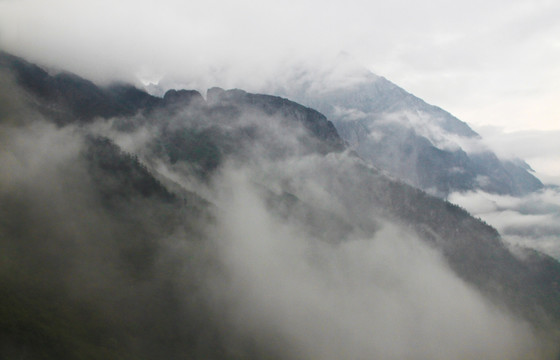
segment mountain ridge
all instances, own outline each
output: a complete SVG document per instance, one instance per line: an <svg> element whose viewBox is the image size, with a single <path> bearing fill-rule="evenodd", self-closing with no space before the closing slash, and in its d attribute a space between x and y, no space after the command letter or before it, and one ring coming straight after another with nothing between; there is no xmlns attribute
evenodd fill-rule
<svg viewBox="0 0 560 360"><path fill-rule="evenodd" d="M496 230L454 205L392 178L347 151L332 124L317 111L278 97L217 88L210 91L205 102L196 91L172 90L157 102L125 85L114 92L66 76L58 80L86 84L82 87L60 86L77 92L66 100L77 104L58 103L56 115L48 111L59 95L39 97L31 106L44 115L46 124L34 119L30 127L9 125L0 119L8 153L0 152L0 162L15 169L16 181L0 177L6 187L0 191L0 212L5 215L0 223L1 245L13 255L0 274L0 290L11 295L26 287L41 294L33 279L43 279L60 291L42 302L24 294L25 303L64 320L48 328L42 318L10 317L0 328L15 348L46 353L43 358L71 358L82 343L94 359L128 352L129 357L152 358L292 358L302 351L311 358L330 349L323 340L336 333L346 350L355 350L357 333L341 331L355 322L344 322L340 314L358 307L358 316L393 327L393 316L387 322L353 301L358 300L391 313L391 307L384 307L384 295L399 305L403 294L425 296L430 291L410 285L409 262L420 261L420 269L442 266L442 270L412 279L412 283L438 279L451 279L452 289L470 289L494 307L532 326L554 350L559 332L560 264L539 252L520 249L516 255L502 241ZM438 288L451 303L432 298L421 306L404 299L403 311L425 320L427 315L453 329L462 329L463 323L431 312L432 302L445 307L465 300ZM312 296L307 289L329 289L318 298L335 298L332 312L316 313L329 303L307 303ZM326 320L333 332L308 344L299 342L305 334L321 334ZM303 305L305 319L318 315L318 320L298 328L300 316L290 310ZM113 106L122 97L135 99L139 111ZM399 332L425 336L427 329L404 323ZM363 260L368 267L355 269L340 288L324 285L335 283ZM54 338L63 333L62 347L48 348L40 338ZM91 93L96 94L86 112L77 105ZM53 301L71 304L69 313L49 304ZM0 302L0 310L7 313L16 308L11 302ZM79 326L81 306L92 317ZM413 258L402 257L402 247L415 249ZM8 329L27 329L36 335L27 337ZM414 348L409 351L429 357L437 353ZM418 248L401 240L406 237L418 238ZM16 279L12 279L9 264L20 268ZM92 339L82 334L94 334L96 328L105 329ZM72 338L64 329L80 328ZM284 328L284 321L295 321L295 327ZM368 336L361 348L377 339ZM382 340L385 331L373 328ZM282 295L290 286L298 290ZM368 255L378 260L372 264L367 261ZM460 354L448 347L447 354ZM96 109L106 102L108 109ZM389 259L399 259L393 267ZM342 326L330 322L334 317Z"/></svg>
<svg viewBox="0 0 560 360"><path fill-rule="evenodd" d="M345 80L330 81L322 80L330 75L318 72L298 74L286 87L270 88L272 92L280 94L317 109L326 115L335 125L340 135L356 153L373 165L414 186L444 198L454 191L460 192L479 190L494 193L518 196L542 189L544 185L524 167L511 160L501 160L484 145L480 136L465 123L441 108L427 103L383 77L373 74L344 56L336 66L341 67L339 78L347 77L354 80L350 85L338 85ZM314 79L323 86L317 88L310 79Z"/></svg>

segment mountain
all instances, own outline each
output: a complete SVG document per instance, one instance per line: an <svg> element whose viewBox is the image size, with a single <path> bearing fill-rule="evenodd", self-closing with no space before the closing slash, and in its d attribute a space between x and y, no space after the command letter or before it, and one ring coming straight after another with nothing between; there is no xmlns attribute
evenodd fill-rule
<svg viewBox="0 0 560 360"><path fill-rule="evenodd" d="M481 190L491 193L519 196L541 189L543 185L531 172L531 168L521 160L501 160L483 144L479 135L466 124L441 108L428 104L389 81L362 68L347 55L340 55L331 69L311 71L303 68L284 86L271 90L321 111L334 123L340 135L358 155L373 165L414 186L441 197L457 191Z"/></svg>
<svg viewBox="0 0 560 360"><path fill-rule="evenodd" d="M0 355L9 358L51 359L100 358L168 359L411 358L555 358L560 334L560 263L532 249L506 247L497 231L456 206L388 176L347 149L331 121L317 111L282 97L216 88L209 89L205 97L193 90L170 90L160 99L124 83L103 88L69 73L49 74L39 67L7 54L0 54L0 128L0 300Z"/></svg>

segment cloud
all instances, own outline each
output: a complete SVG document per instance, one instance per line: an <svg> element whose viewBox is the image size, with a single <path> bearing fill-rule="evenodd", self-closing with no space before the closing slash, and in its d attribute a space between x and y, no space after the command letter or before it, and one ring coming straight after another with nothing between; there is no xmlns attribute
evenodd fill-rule
<svg viewBox="0 0 560 360"><path fill-rule="evenodd" d="M527 116L538 107L520 105L526 101L518 94L525 91L536 101L544 97L549 105L539 120L554 128L558 115L550 105L558 94L553 80L559 71L557 38L559 5L550 1L524 1L513 3L501 0L488 4L480 1L456 2L365 1L361 0L320 2L314 1L238 1L234 4L218 0L194 3L167 0L158 2L125 0L116 2L55 0L47 3L35 0L3 1L0 8L0 45L7 50L48 65L62 67L98 81L106 81L116 78L130 80L139 75L149 80L166 75L193 88L205 89L210 86L241 87L253 90L284 73L286 65L303 61L315 66L327 57L347 50L362 63L427 100L449 110L470 123L505 122L520 124L529 121L506 111L508 106ZM505 103L506 107L495 107L495 103Z"/></svg>
<svg viewBox="0 0 560 360"><path fill-rule="evenodd" d="M505 240L511 243L537 249L560 260L560 211L560 193L557 188L548 188L528 195L521 198L517 198L509 196L503 196L481 192L454 193L449 196L449 201L458 204L499 230Z"/></svg>
<svg viewBox="0 0 560 360"><path fill-rule="evenodd" d="M169 358L177 357L177 347L166 341L169 337L166 329L173 329L174 336L192 340L194 332L201 342L209 335L192 324L203 323L205 332L215 333L219 325L208 317L195 285L212 266L204 262L204 248L195 241L202 237L196 230L196 217L189 217L161 199L145 197L127 186L126 192L117 192L122 180L114 169L111 176L103 177L103 168L92 159L85 128L70 126L60 128L36 118L30 124L0 124L0 165L3 170L0 176L0 254L0 274L3 296L0 306L13 314L3 320L2 355L13 346L14 356L41 354L72 357L87 354L107 354L118 357L124 348L127 354L152 358L162 356ZM132 172L124 181L129 185L135 181ZM196 274L188 271L187 264L197 270ZM112 161L110 152L102 161ZM109 190L110 198L103 197L103 192ZM188 299L180 294L188 290ZM19 330L26 335L22 341Z"/></svg>
<svg viewBox="0 0 560 360"><path fill-rule="evenodd" d="M89 330L100 342L104 341L149 358L180 358L186 353L202 358L251 357L340 359L345 358L418 358L441 359L468 357L495 359L523 359L548 355L531 326L494 304L452 272L440 253L422 242L414 232L393 221L383 218L363 194L348 191L357 159L341 152L322 156L307 150L309 137L303 137L299 126L288 127L281 116L267 116L260 112L243 109L245 117L196 117L203 112L152 115L159 121L143 122L139 118L119 120L137 121L138 128L130 134L118 129L119 118L105 124L59 127L38 121L16 126L4 123L0 129L0 164L3 171L0 176L1 255L9 261L0 263L1 273L2 279L16 277L15 290L42 283L38 291L54 291L53 299L65 309L53 315L69 316L77 308L87 320L76 328ZM229 135L257 125L248 148L239 147L206 181L195 177L193 173L150 148L152 136L159 136L166 126L181 133L213 126ZM103 171L103 161L111 161L110 150L99 165L89 153L88 135L100 133L138 155L143 166L173 192L172 181L186 192L195 189L205 207L192 209L191 197L180 206L135 192L128 187L135 177L119 173L122 165ZM38 309L52 311L48 298L39 296ZM124 152L116 160L126 163L134 158ZM298 201L296 209L284 209L285 202ZM291 152L262 151L268 145ZM98 331L91 319L99 319L102 331Z"/></svg>
<svg viewBox="0 0 560 360"><path fill-rule="evenodd" d="M560 131L519 131L509 132L497 127L481 127L476 129L482 134L483 142L499 156L506 159L515 157L523 159L528 162L535 171L537 176L546 183L560 185L560 145L558 141L560 137Z"/></svg>
<svg viewBox="0 0 560 360"><path fill-rule="evenodd" d="M369 122L372 129L380 125L395 123L429 140L432 145L440 149L453 152L460 149L469 154L486 153L489 149L484 142L478 137L469 137L446 131L443 117L417 110L415 111L399 111L383 115L380 119L376 119Z"/></svg>
<svg viewBox="0 0 560 360"><path fill-rule="evenodd" d="M383 225L374 238L355 238L338 244L326 243L309 235L298 226L281 221L270 213L253 184L251 170L226 169L220 182L221 194L215 201L221 210L217 229L218 249L228 275L227 283L218 286L218 292L225 295L233 305L228 320L234 324L236 330L262 343L279 343L287 357L338 359L342 357L363 358L459 358L465 356L482 356L486 358L524 358L532 350L531 337L522 324L514 322L489 304L467 285L453 275L437 253L423 245L414 235L389 223Z"/></svg>

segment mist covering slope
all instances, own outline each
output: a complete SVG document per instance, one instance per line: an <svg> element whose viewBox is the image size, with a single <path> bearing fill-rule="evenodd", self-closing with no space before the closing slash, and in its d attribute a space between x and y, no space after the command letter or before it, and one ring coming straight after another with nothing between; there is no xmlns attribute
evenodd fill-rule
<svg viewBox="0 0 560 360"><path fill-rule="evenodd" d="M271 87L270 91L283 95L321 111L334 123L341 137L364 159L378 168L414 186L444 198L451 193L480 190L492 193L519 196L541 189L543 185L531 172L529 165L518 159L500 159L485 146L479 135L466 124L439 107L430 105L384 78L371 73L353 60L349 55L341 54L329 67L310 70L306 66L291 75L290 80Z"/></svg>
<svg viewBox="0 0 560 360"><path fill-rule="evenodd" d="M235 90L209 89L205 99L197 91L171 90L161 99L124 84L103 88L71 74L52 75L22 60L2 53L0 100L0 248L0 353L4 358L55 359L91 358L200 359L338 359L343 358L416 359L480 358L495 359L552 359L558 356L560 321L560 264L544 254L520 248L514 252L503 244L497 231L456 206L388 177L347 150L334 127L321 113L283 98Z"/></svg>

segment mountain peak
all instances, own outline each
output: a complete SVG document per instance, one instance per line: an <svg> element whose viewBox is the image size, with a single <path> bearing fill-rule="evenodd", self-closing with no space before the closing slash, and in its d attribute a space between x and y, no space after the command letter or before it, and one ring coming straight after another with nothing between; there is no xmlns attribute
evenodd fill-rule
<svg viewBox="0 0 560 360"><path fill-rule="evenodd" d="M164 106L172 106L176 107L183 106L187 106L192 103L199 102L205 102L202 96L197 90L184 90L186 89L177 90L171 89L166 92L163 97L163 102Z"/></svg>
<svg viewBox="0 0 560 360"><path fill-rule="evenodd" d="M503 194L522 195L542 188L542 183L523 166L501 160L484 145L480 136L465 123L441 108L427 103L383 77L371 73L346 54L340 54L325 71L311 70L304 72L300 79L280 91L283 95L320 111L332 121L340 135L358 155L373 165L414 186L443 197L454 191L481 190Z"/></svg>
<svg viewBox="0 0 560 360"><path fill-rule="evenodd" d="M16 81L0 81L0 106L10 101L4 94L13 95L36 116L0 112L2 139L0 165L8 171L0 177L0 313L10 315L0 318L0 358L91 359L121 358L182 359L191 355L203 359L383 358L460 358L470 354L525 358L556 350L560 328L560 264L546 255L521 249L514 255L496 230L459 207L388 176L347 151L333 124L322 113L282 97L216 88L208 89L206 104L197 91L171 90L159 99L124 83L104 88L73 76L53 76L29 67L18 72L40 87L26 87ZM403 164L399 155L407 155L427 169L423 173L411 166L407 169L437 185L450 164L469 164L469 153L439 149L413 127L396 126L411 119L408 113L396 114L393 122L362 111L364 134L381 144L377 158L394 154L394 163ZM493 162L486 171L496 170Z"/></svg>

